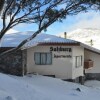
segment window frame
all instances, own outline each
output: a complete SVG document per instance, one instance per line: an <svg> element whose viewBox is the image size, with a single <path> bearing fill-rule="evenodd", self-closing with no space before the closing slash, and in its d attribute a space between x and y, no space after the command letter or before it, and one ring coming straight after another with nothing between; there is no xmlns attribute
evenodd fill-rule
<svg viewBox="0 0 100 100"><path fill-rule="evenodd" d="M36 65L50 65L52 64L52 56L52 52L35 52L34 55L34 61ZM40 54L40 58L38 59L40 59L40 63L36 63L35 58L36 53L37 54ZM46 58L45 63L43 64L41 58L42 58L42 54L45 54ZM48 64L47 61L47 54L50 54L51 56L50 60L51 62Z"/></svg>
<svg viewBox="0 0 100 100"><path fill-rule="evenodd" d="M83 65L82 60L83 62L83 58L81 54L80 56L74 56L75 60L74 64L75 62L75 68L78 68L82 66ZM79 61L78 62L78 60L79 60Z"/></svg>

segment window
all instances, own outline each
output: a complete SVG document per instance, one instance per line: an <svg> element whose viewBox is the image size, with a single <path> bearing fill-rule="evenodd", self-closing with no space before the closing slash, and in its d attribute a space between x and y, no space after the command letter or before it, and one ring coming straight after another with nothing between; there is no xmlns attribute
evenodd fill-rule
<svg viewBox="0 0 100 100"><path fill-rule="evenodd" d="M82 66L82 56L75 56L74 59L76 69L77 68L81 66Z"/></svg>
<svg viewBox="0 0 100 100"><path fill-rule="evenodd" d="M37 51L34 55L35 64L40 65L48 65L52 64L52 53L37 53Z"/></svg>

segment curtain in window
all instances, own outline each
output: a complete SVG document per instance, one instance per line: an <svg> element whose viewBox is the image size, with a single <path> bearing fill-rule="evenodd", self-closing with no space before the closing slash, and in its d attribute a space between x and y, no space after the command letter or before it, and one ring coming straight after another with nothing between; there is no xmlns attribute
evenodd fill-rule
<svg viewBox="0 0 100 100"><path fill-rule="evenodd" d="M35 64L42 65L47 65L52 64L52 54L50 53L35 53L34 57L35 63Z"/></svg>
<svg viewBox="0 0 100 100"><path fill-rule="evenodd" d="M74 57L73 58L73 63L74 63L76 68L82 66L82 56L76 56Z"/></svg>
<svg viewBox="0 0 100 100"><path fill-rule="evenodd" d="M40 53L35 53L35 64L40 64Z"/></svg>
<svg viewBox="0 0 100 100"><path fill-rule="evenodd" d="M46 64L46 55L47 54L43 53L41 55L41 64L44 64L42 65Z"/></svg>
<svg viewBox="0 0 100 100"><path fill-rule="evenodd" d="M46 63L49 64L53 63L52 62L52 54L51 53L47 53L47 59Z"/></svg>
<svg viewBox="0 0 100 100"><path fill-rule="evenodd" d="M76 61L77 67L81 66L81 61L80 56L77 56L77 61L76 59L77 63Z"/></svg>

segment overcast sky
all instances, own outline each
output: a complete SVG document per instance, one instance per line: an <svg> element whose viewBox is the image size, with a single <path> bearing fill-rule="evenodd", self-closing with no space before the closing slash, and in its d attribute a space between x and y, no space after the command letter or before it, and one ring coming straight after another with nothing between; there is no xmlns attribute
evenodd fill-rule
<svg viewBox="0 0 100 100"><path fill-rule="evenodd" d="M68 17L64 20L63 21L62 23L58 22L56 22L47 29L46 33L51 34L59 34L65 32L69 32L79 28L95 28L100 29L100 12L90 11L86 13L81 13L77 15L71 16L66 16ZM33 30L34 31L36 30L36 26L27 24L21 24L13 28L18 31L27 31L31 30L31 31ZM0 25L1 27L1 23Z"/></svg>

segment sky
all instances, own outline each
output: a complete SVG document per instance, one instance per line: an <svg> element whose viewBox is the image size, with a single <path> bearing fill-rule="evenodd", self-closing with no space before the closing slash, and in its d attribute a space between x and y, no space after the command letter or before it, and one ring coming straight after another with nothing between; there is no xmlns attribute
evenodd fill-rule
<svg viewBox="0 0 100 100"><path fill-rule="evenodd" d="M80 13L77 15L71 16L67 16L66 19L63 20L63 22L56 22L52 24L52 25L48 27L46 32L43 31L43 33L52 34L60 34L65 32L69 32L75 30L79 28L95 28L100 29L100 12L94 11L90 11L86 13ZM36 31L36 26L33 25L35 24L21 24L17 25L17 26L12 29L14 29L18 31L23 31L21 32L26 31Z"/></svg>

